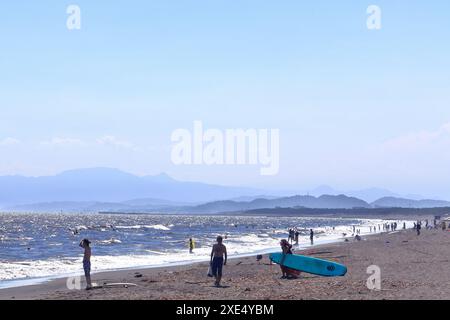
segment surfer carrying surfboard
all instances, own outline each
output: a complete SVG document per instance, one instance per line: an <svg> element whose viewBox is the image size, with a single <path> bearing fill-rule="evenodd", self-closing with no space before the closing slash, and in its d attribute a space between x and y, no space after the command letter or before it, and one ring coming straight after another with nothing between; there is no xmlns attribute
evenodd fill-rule
<svg viewBox="0 0 450 320"><path fill-rule="evenodd" d="M300 273L296 270L291 269L283 265L283 261L281 261L280 266L282 273L282 279L290 279L297 278L299 274ZM283 239L282 239L280 243L281 248L283 253L283 259L285 255L291 255L293 254L292 250L292 246L287 240Z"/></svg>
<svg viewBox="0 0 450 320"><path fill-rule="evenodd" d="M218 288L220 285L221 280L222 276L222 269L225 264L226 266L227 258L227 253L226 246L222 244L223 240L222 236L218 236L216 240L217 240L217 243L213 245L213 247L211 253L211 258L210 262L213 276L216 278L215 284Z"/></svg>

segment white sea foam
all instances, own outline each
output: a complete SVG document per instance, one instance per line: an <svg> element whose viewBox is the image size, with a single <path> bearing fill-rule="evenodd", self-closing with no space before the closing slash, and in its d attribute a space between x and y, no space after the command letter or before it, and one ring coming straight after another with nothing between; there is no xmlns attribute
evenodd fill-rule
<svg viewBox="0 0 450 320"><path fill-rule="evenodd" d="M170 230L170 225L168 226L166 226L159 224L155 225L140 225L122 226L115 226L116 229L143 229L147 228L148 229L163 230L167 231Z"/></svg>
<svg viewBox="0 0 450 320"><path fill-rule="evenodd" d="M112 239L104 240L100 241L100 243L107 244L118 244L122 243L122 241L117 239L111 238Z"/></svg>
<svg viewBox="0 0 450 320"><path fill-rule="evenodd" d="M171 229L170 228L160 224L156 225L148 225L144 227L146 228L158 230L163 230L167 231Z"/></svg>

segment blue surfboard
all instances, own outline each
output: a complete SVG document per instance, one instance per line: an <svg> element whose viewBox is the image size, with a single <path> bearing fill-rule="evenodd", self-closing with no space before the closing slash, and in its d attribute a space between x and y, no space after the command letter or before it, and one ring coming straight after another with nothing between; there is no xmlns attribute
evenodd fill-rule
<svg viewBox="0 0 450 320"><path fill-rule="evenodd" d="M330 261L325 260L312 257L291 254L285 255L281 253L272 253L269 257L272 262L282 265L286 267L300 271L317 275L330 277L339 276L344 276L347 272L347 267L341 264Z"/></svg>

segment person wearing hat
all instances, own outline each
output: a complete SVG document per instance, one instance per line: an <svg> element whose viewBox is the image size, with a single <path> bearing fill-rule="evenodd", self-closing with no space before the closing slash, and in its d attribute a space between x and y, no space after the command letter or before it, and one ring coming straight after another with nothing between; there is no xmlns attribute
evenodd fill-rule
<svg viewBox="0 0 450 320"><path fill-rule="evenodd" d="M92 285L90 273L91 271L91 264L90 260L91 256L91 251L90 244L91 242L87 239L83 239L80 243L79 245L84 249L83 266L84 271L87 285L86 290L88 290L92 289Z"/></svg>

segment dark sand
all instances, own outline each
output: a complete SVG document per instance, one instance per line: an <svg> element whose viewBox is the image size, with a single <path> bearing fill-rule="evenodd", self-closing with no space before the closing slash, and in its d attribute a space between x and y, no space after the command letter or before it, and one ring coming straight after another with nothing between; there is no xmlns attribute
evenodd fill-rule
<svg viewBox="0 0 450 320"><path fill-rule="evenodd" d="M66 286L66 279L59 279L39 285L0 290L0 299L186 299L190 300L213 299L261 299L265 300L290 299L450 299L450 232L439 230L422 230L422 235L418 237L413 229L390 234L384 234L365 237L359 242L353 240L315 247L302 252L306 254L345 264L348 268L347 276L335 278L326 278L303 273L298 280L282 280L279 266L270 264L266 255L259 264L255 257L231 259L224 268L223 288L214 288L212 279L206 276L207 263L200 263L186 266L152 269L119 271L93 274L93 280L99 284L106 282L129 282L137 284L137 287L84 290L69 290ZM366 283L369 276L366 272L369 265L378 265L381 269L381 291L368 290Z"/></svg>

